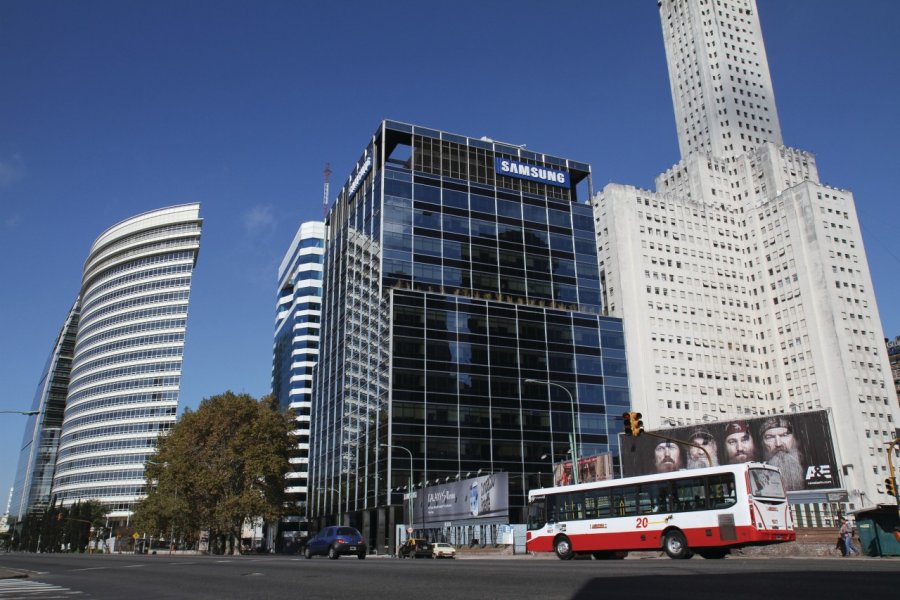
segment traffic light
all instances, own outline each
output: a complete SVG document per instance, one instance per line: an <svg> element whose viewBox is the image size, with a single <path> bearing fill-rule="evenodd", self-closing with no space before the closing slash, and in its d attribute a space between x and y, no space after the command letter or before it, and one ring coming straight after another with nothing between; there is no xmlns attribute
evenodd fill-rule
<svg viewBox="0 0 900 600"><path fill-rule="evenodd" d="M632 436L637 437L644 431L642 419L642 414L638 412L633 412L631 420Z"/></svg>
<svg viewBox="0 0 900 600"><path fill-rule="evenodd" d="M897 487L896 480L893 476L885 479L886 492L892 496L897 497Z"/></svg>
<svg viewBox="0 0 900 600"><path fill-rule="evenodd" d="M624 432L626 436L638 437L644 430L642 420L641 422L642 415L638 412L623 412Z"/></svg>

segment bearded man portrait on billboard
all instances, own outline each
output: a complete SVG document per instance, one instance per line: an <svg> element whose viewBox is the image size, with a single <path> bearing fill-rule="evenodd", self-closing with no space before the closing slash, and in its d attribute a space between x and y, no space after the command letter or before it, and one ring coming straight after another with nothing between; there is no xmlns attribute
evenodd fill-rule
<svg viewBox="0 0 900 600"><path fill-rule="evenodd" d="M691 469L715 466L719 465L717 443L709 431L703 427L699 427L690 432L688 440L696 446L702 446L707 452L702 449L693 446L688 447L687 468Z"/></svg>
<svg viewBox="0 0 900 600"><path fill-rule="evenodd" d="M789 419L780 416L767 418L759 429L763 446L764 462L780 469L785 490L792 491L804 489L804 468L798 442L794 434L793 426Z"/></svg>
<svg viewBox="0 0 900 600"><path fill-rule="evenodd" d="M750 424L746 421L736 421L728 424L725 429L725 445L727 464L736 464L755 461L758 460L757 455L756 445L754 440L750 433Z"/></svg>

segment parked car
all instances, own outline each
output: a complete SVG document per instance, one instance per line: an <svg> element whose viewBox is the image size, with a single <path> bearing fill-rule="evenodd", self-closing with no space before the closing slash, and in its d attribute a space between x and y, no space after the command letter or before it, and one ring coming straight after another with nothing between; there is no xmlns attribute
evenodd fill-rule
<svg viewBox="0 0 900 600"><path fill-rule="evenodd" d="M432 545L432 554L433 558L455 558L456 554L456 549L451 544L439 542Z"/></svg>
<svg viewBox="0 0 900 600"><path fill-rule="evenodd" d="M432 544L425 539L409 538L399 549L398 553L400 558L433 558Z"/></svg>
<svg viewBox="0 0 900 600"><path fill-rule="evenodd" d="M308 559L316 555L326 555L331 559L337 559L342 555L355 555L361 560L366 558L367 549L365 540L356 528L345 526L329 526L307 541L304 551L304 556Z"/></svg>

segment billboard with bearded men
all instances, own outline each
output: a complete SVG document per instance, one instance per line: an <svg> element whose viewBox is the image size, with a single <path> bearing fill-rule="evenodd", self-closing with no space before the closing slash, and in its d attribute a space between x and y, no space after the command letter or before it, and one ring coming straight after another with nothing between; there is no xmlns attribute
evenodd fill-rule
<svg viewBox="0 0 900 600"><path fill-rule="evenodd" d="M637 438L621 437L621 459L623 475L628 476L668 472L722 464L732 464L753 461L764 462L780 468L786 491L835 489L841 487L826 410L734 420L667 429L651 432L681 441L690 442L693 446L644 435Z"/></svg>

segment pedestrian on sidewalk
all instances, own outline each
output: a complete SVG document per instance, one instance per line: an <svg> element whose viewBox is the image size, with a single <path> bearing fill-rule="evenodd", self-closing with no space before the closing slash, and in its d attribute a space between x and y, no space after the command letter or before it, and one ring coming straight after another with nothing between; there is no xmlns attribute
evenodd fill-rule
<svg viewBox="0 0 900 600"><path fill-rule="evenodd" d="M846 556L853 554L859 555L860 553L858 549L852 544L852 527L846 517L841 517L840 536L844 543L844 550L843 555Z"/></svg>

